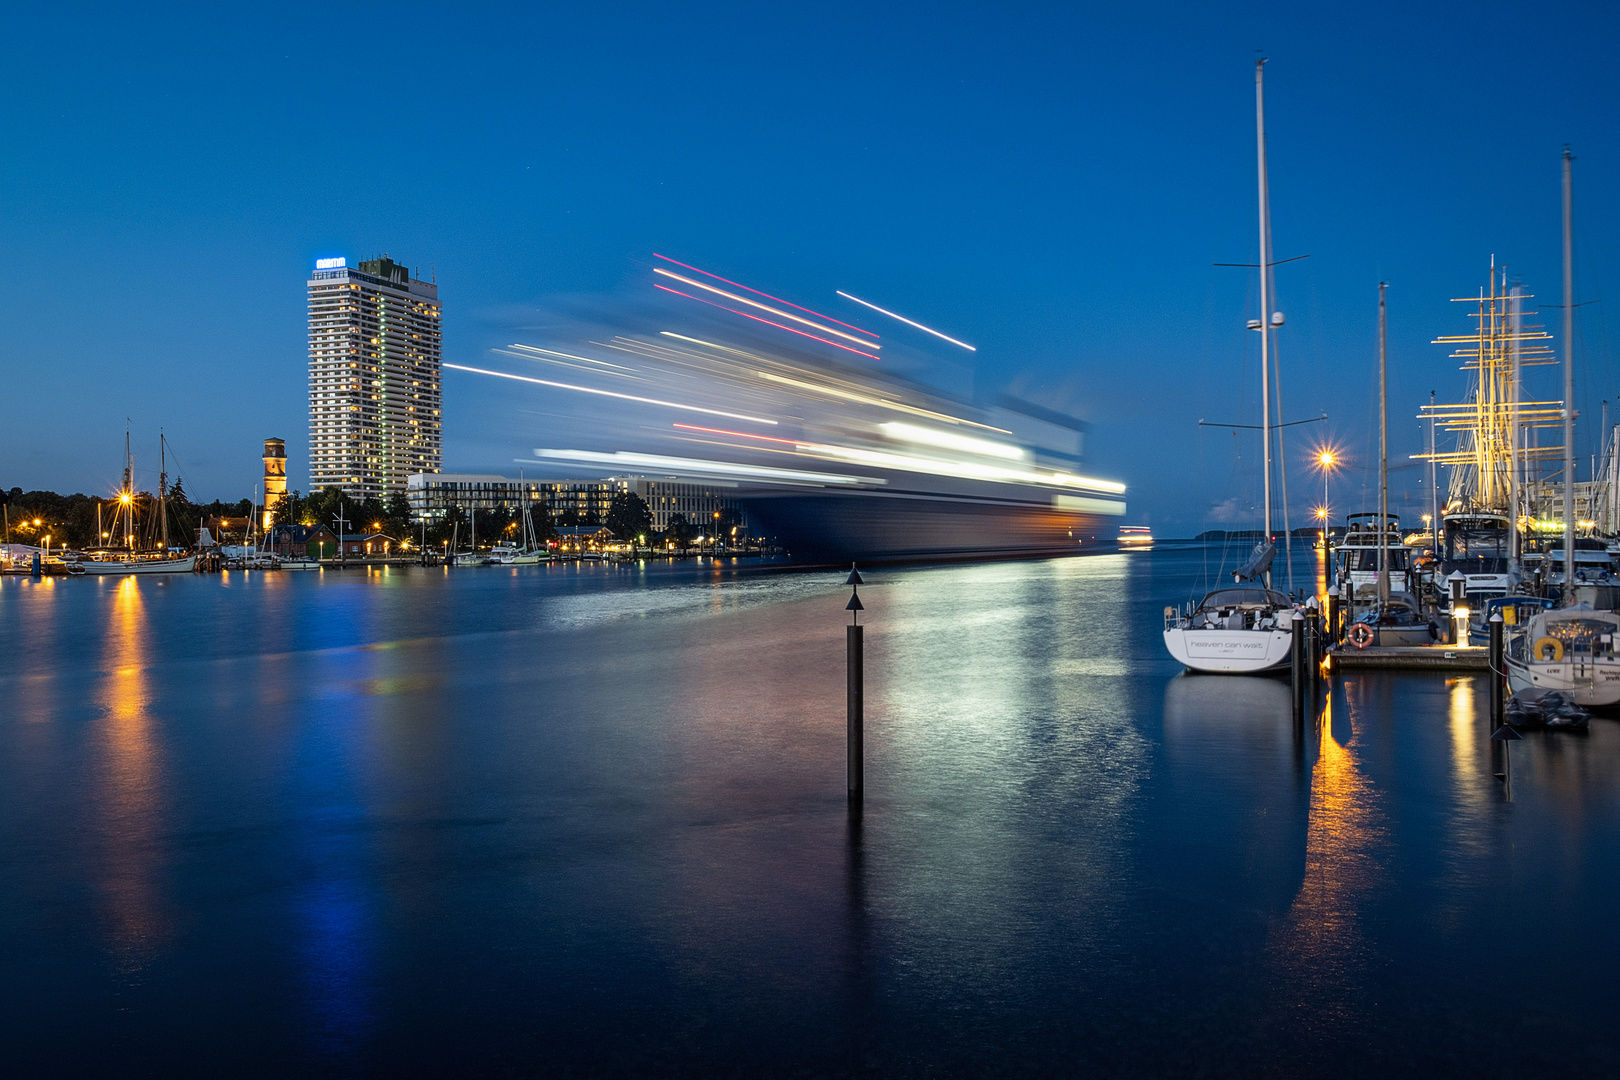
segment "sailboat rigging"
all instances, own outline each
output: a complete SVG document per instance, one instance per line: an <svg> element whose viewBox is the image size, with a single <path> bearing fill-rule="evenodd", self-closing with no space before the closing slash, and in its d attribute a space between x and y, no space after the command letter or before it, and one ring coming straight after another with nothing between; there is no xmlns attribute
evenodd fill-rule
<svg viewBox="0 0 1620 1080"><path fill-rule="evenodd" d="M1263 478L1263 535L1247 562L1234 574L1237 586L1215 590L1185 612L1172 607L1165 609L1164 644L1173 657L1191 670L1216 673L1256 673L1276 670L1288 662L1292 645L1292 604L1288 597L1271 589L1272 565L1276 552L1272 513L1272 430L1282 426L1280 413L1273 418L1273 331L1284 323L1282 313L1274 310L1270 277L1272 266L1264 113L1264 59L1256 62L1255 73L1259 230L1260 318L1248 321L1248 328L1261 332ZM1285 539L1285 549L1291 555L1291 543Z"/></svg>

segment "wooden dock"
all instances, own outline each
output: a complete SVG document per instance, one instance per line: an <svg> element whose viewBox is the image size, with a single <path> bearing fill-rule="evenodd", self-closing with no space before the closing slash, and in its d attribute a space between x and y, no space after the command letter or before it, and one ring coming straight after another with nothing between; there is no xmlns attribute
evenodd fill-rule
<svg viewBox="0 0 1620 1080"><path fill-rule="evenodd" d="M1332 667L1345 670L1396 669L1414 669L1476 671L1489 670L1488 649L1483 646L1428 645L1427 646L1389 647L1370 646L1364 649L1341 647L1330 653Z"/></svg>

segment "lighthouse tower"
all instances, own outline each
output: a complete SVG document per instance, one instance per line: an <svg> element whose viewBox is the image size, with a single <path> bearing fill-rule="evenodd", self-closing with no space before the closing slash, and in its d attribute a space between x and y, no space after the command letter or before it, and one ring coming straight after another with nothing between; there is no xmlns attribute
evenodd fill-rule
<svg viewBox="0 0 1620 1080"><path fill-rule="evenodd" d="M264 440L263 516L262 529L268 531L271 526L276 507L287 495L285 441L278 438Z"/></svg>

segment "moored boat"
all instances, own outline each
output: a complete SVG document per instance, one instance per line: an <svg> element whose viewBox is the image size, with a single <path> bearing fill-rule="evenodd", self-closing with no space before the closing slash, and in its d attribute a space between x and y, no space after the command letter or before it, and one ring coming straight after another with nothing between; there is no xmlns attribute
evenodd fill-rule
<svg viewBox="0 0 1620 1080"><path fill-rule="evenodd" d="M1540 612L1510 634L1504 653L1507 679L1515 694L1533 690L1558 691L1569 695L1576 704L1589 707L1620 705L1620 658L1614 649L1620 632L1620 614L1590 610L1582 606Z"/></svg>
<svg viewBox="0 0 1620 1080"><path fill-rule="evenodd" d="M1172 657L1191 670L1213 673L1250 674L1278 670L1289 662L1292 644L1292 605L1285 595L1257 585L1218 589L1208 594L1191 610L1183 614L1174 608L1166 608L1165 644Z"/></svg>
<svg viewBox="0 0 1620 1080"><path fill-rule="evenodd" d="M147 558L135 557L119 560L84 560L78 564L84 574L94 576L135 574L178 573L195 571L197 560L196 554L175 558Z"/></svg>
<svg viewBox="0 0 1620 1080"><path fill-rule="evenodd" d="M1258 149L1260 318L1249 321L1249 328L1260 332L1263 493L1263 534L1246 563L1232 574L1237 586L1214 590L1185 612L1169 607L1165 608L1164 644L1173 658L1191 670L1212 673L1251 674L1275 671L1289 662L1293 643L1294 607L1289 597L1271 589L1271 566L1276 554L1272 528L1272 454L1271 337L1284 321L1282 312L1273 310L1274 294L1271 287L1271 247L1263 113L1263 62L1256 64L1256 112ZM1286 493L1285 455L1279 454L1278 466Z"/></svg>

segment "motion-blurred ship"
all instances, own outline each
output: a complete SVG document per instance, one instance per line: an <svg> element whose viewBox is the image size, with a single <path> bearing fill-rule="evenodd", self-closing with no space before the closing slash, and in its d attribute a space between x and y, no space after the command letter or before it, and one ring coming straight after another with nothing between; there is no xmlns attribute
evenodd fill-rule
<svg viewBox="0 0 1620 1080"><path fill-rule="evenodd" d="M984 415L984 435L964 435L941 426L879 422L877 431L894 446L832 456L855 457L857 483L813 489L751 485L740 493L754 519L797 559L814 562L944 560L1070 554L1089 548L1112 550L1116 546L1113 525L1125 512L1124 485L1084 477L1072 471L1079 458L1086 425L1076 419L1004 398ZM1022 433L1026 439L1015 442L1005 436Z"/></svg>
<svg viewBox="0 0 1620 1080"><path fill-rule="evenodd" d="M655 265L653 282L660 291L741 317L694 327L687 305L678 305L680 331L660 327L641 333L603 334L563 350L522 344L496 353L568 371L546 378L453 365L445 366L574 392L608 406L581 435L615 450L536 448L528 463L733 488L759 535L773 537L799 562L934 560L1047 555L1116 547L1115 527L1125 511L1124 484L1080 472L1087 425L1072 416L1005 395L980 400L946 392L900 372L923 370L930 358L857 326L660 256L679 271ZM966 350L973 347L849 295L839 295ZM655 315L669 326L670 312Z"/></svg>

